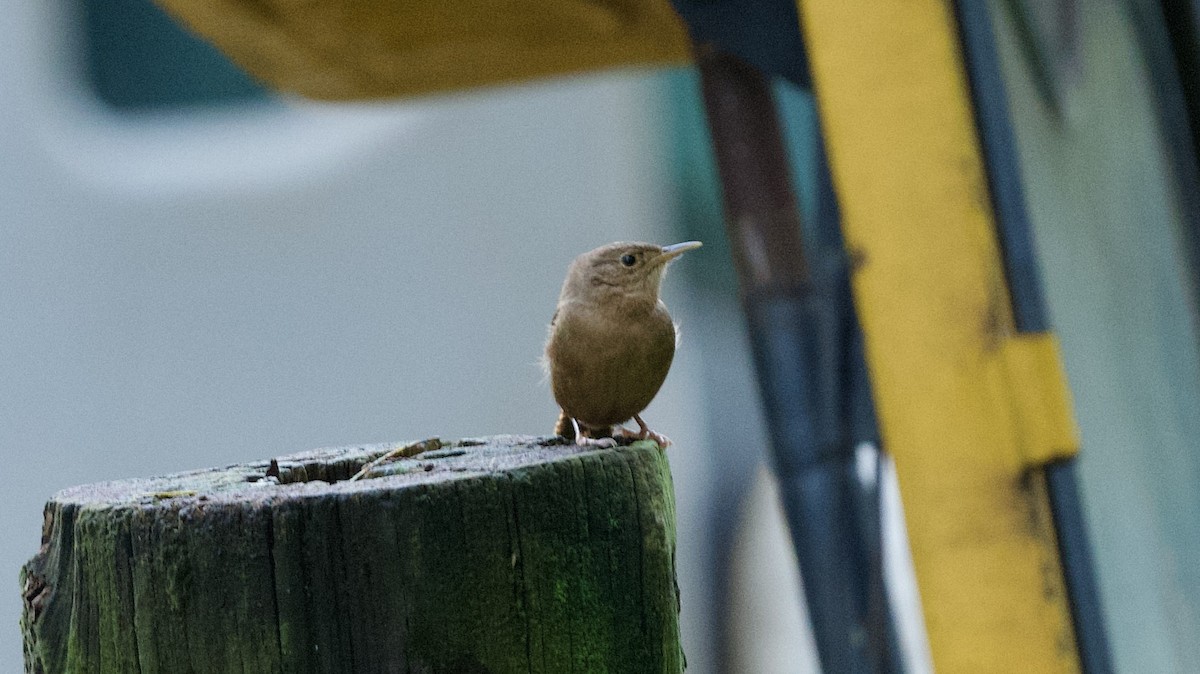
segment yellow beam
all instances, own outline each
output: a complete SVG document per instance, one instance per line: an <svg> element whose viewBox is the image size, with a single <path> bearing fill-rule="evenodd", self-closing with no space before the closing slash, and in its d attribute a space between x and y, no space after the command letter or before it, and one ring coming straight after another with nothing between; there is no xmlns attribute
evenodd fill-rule
<svg viewBox="0 0 1200 674"><path fill-rule="evenodd" d="M939 672L1068 672L1080 669L1044 480L1035 468L1051 458L1070 455L1078 445L1055 343L1051 335L1016 335L951 3L937 0L797 0L848 244L857 265L853 280L884 443L895 458L934 663Z"/></svg>

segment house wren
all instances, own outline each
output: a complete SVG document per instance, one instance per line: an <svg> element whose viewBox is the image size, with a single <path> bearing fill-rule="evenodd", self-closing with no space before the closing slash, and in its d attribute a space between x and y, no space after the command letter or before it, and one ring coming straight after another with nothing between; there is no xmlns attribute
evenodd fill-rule
<svg viewBox="0 0 1200 674"><path fill-rule="evenodd" d="M660 389L672 362L676 344L676 328L658 292L668 263L683 253L702 246L697 240L667 246L623 242L611 243L578 256L570 265L550 327L544 356L553 393L561 412L554 432L579 444L614 446L613 427L618 425L617 437L654 440L664 447L670 444L669 438L650 430L640 416ZM640 428L634 433L618 426L632 417Z"/></svg>

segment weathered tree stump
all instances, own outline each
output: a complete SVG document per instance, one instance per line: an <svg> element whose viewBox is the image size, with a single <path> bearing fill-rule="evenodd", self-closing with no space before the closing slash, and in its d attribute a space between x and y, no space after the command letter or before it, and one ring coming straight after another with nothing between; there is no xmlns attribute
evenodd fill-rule
<svg viewBox="0 0 1200 674"><path fill-rule="evenodd" d="M684 667L678 632L678 598L674 574L674 501L667 459L653 443L643 442L615 450L586 450L538 438L497 437L471 441L325 449L252 464L71 488L56 494L46 507L42 547L21 571L26 670L41 673L127 672L177 674L208 672L680 672ZM393 450L405 457L368 467L360 479L350 480L366 464Z"/></svg>

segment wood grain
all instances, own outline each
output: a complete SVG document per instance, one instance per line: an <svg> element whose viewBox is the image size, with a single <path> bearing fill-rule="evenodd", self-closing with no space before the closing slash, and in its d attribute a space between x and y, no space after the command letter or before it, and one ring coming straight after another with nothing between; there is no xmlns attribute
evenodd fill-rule
<svg viewBox="0 0 1200 674"><path fill-rule="evenodd" d="M549 439L504 436L448 443L429 441L419 454L375 466L362 480L347 479L370 461L402 446L388 445L326 449L251 464L70 488L55 495L46 506L43 546L21 571L26 669L31 672L172 672L682 672L674 566L675 526L673 494L667 459L656 445L644 442L616 450L585 450Z"/></svg>

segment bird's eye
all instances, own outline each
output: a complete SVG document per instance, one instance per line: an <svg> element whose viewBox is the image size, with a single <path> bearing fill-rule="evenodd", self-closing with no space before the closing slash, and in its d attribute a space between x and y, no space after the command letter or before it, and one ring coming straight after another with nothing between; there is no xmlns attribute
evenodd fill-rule
<svg viewBox="0 0 1200 674"><path fill-rule="evenodd" d="M636 263L637 259L635 255L628 253L621 256L620 261L624 266L628 267L632 267Z"/></svg>

